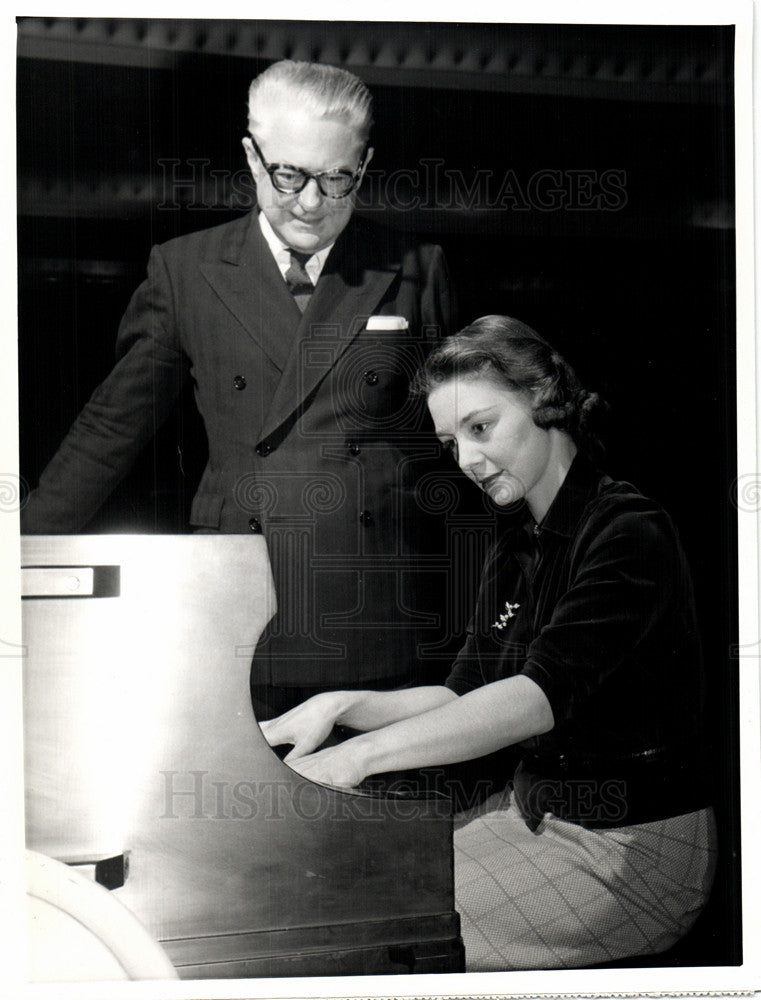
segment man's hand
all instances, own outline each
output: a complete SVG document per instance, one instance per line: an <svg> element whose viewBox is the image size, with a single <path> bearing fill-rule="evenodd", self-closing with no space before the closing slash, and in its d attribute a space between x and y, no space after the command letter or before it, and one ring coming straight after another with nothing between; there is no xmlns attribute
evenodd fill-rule
<svg viewBox="0 0 761 1000"><path fill-rule="evenodd" d="M260 724L261 730L270 746L293 744L293 749L284 760L290 764L295 759L312 753L316 749L327 739L343 707L343 700L340 696L340 692L325 692L315 696L278 717Z"/></svg>

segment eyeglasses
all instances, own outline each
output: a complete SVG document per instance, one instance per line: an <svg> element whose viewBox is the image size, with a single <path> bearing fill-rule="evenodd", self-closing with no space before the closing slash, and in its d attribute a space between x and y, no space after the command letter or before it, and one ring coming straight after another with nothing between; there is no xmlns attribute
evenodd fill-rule
<svg viewBox="0 0 761 1000"><path fill-rule="evenodd" d="M313 174L301 168L286 164L268 164L253 136L249 134L254 149L276 190L285 194L299 194L311 179L315 180L322 195L332 199L340 199L349 195L356 187L361 179L362 171L367 151L366 147L354 172L346 170L328 170Z"/></svg>

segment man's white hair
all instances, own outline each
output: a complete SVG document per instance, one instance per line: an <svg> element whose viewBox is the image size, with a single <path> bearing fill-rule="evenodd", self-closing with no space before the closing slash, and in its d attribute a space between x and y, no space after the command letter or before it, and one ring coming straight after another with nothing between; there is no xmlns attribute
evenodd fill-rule
<svg viewBox="0 0 761 1000"><path fill-rule="evenodd" d="M313 113L317 117L341 120L355 130L362 141L367 142L372 124L372 97L365 85L358 77L343 69L328 65L300 61L282 60L270 66L252 81L248 94L248 128L253 134L271 105L282 101L284 96L294 101L294 105Z"/></svg>

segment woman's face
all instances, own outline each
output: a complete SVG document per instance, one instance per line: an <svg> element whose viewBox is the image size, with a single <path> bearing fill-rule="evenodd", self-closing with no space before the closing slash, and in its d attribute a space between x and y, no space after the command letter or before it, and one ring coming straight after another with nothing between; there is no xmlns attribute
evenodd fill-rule
<svg viewBox="0 0 761 1000"><path fill-rule="evenodd" d="M533 495L541 494L550 474L549 467L553 450L550 432L537 426L531 416L531 399L529 395L512 391L493 380L479 375L453 378L439 385L429 394L428 403L438 437L445 446L450 449L463 472L502 507L523 498L530 502Z"/></svg>

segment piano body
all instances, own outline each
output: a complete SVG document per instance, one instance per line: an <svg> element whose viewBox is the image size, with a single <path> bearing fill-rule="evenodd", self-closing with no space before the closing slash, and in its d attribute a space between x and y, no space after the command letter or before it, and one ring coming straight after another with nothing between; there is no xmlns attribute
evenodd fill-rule
<svg viewBox="0 0 761 1000"><path fill-rule="evenodd" d="M216 535L169 536L98 535L22 537L23 639L29 650L24 665L26 832L28 848L90 873L124 903L162 946L182 979L463 971L464 958L453 898L452 828L448 802L440 797L349 792L315 784L293 772L266 743L252 714L248 692L251 651L276 605L263 538Z"/></svg>

